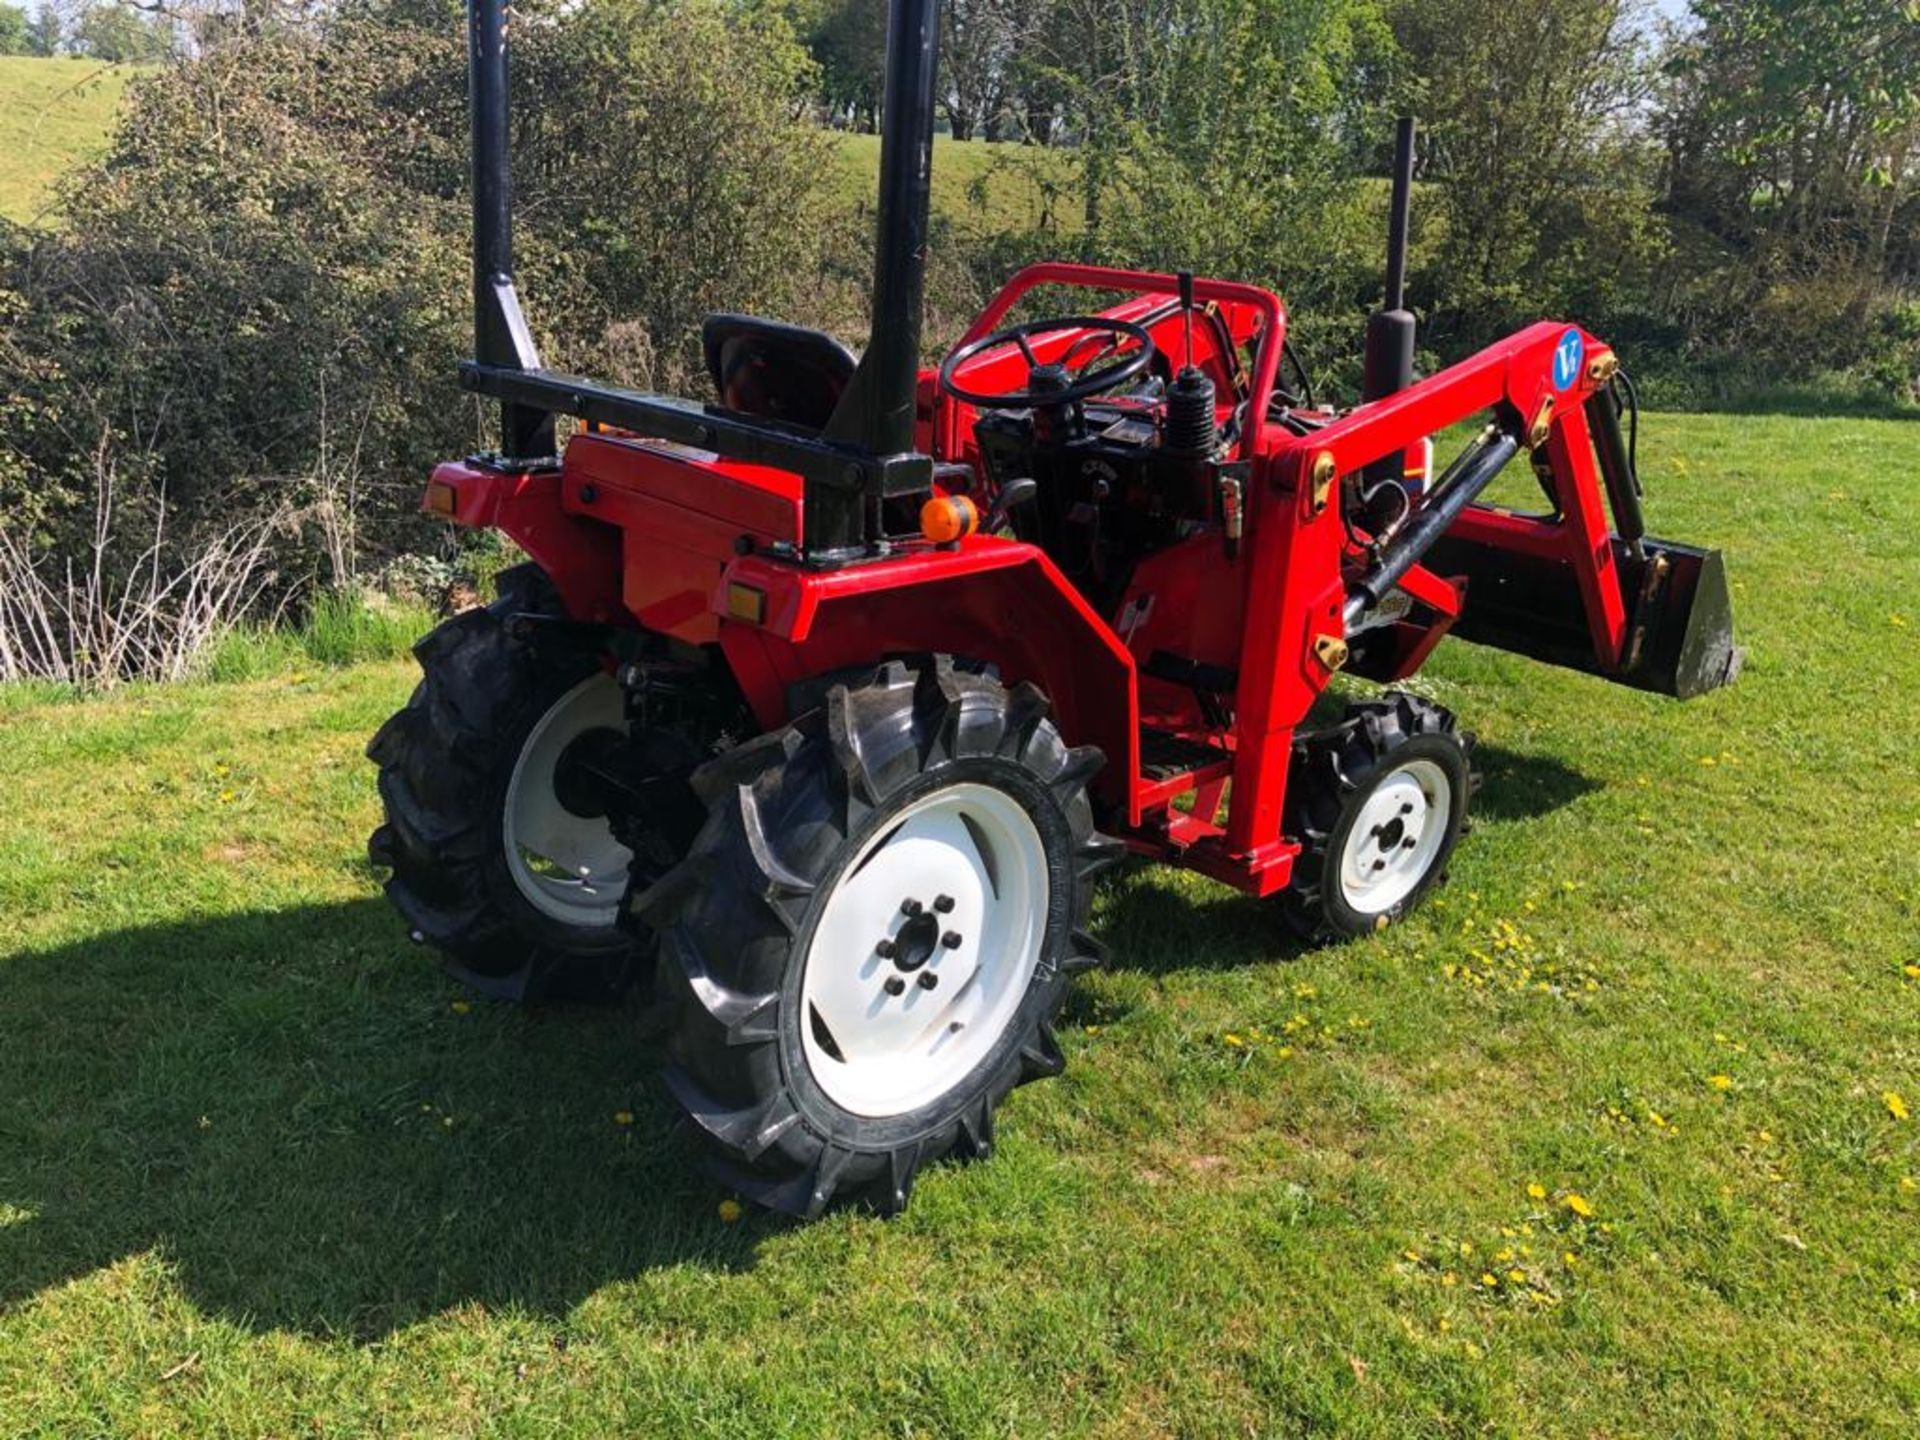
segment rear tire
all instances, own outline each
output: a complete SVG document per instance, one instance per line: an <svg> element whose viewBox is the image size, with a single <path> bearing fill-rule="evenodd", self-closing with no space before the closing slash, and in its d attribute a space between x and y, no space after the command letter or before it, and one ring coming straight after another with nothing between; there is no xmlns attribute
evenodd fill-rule
<svg viewBox="0 0 1920 1440"><path fill-rule="evenodd" d="M944 1157L983 1158L992 1148L995 1110L1014 1086L1064 1068L1051 1028L1074 972L1097 964L1102 951L1086 932L1091 877L1119 854L1119 845L1097 834L1085 786L1103 761L1097 749L1069 749L1048 719L1045 698L1030 684L1012 690L939 659L886 665L862 684L834 686L821 709L722 758L695 777L712 812L688 859L635 902L640 918L660 932L659 990L677 1009L666 1082L711 1149L716 1177L763 1207L811 1218L834 1202L864 1197L889 1214L905 1208L918 1170Z"/></svg>
<svg viewBox="0 0 1920 1440"><path fill-rule="evenodd" d="M1458 731L1451 712L1406 692L1390 692L1381 698L1352 704L1339 726L1296 741L1286 799L1284 832L1302 845L1289 886L1279 901L1284 918L1300 938L1316 943L1383 930L1415 910L1446 877L1446 867L1464 830L1475 779L1471 770L1472 735Z"/></svg>
<svg viewBox="0 0 1920 1440"><path fill-rule="evenodd" d="M527 564L501 573L496 603L449 619L414 647L425 676L405 708L385 723L366 751L377 766L386 819L368 842L371 862L392 872L384 888L418 940L442 951L449 974L482 994L509 1000L555 999L610 1000L621 995L634 978L641 949L617 924L631 856L605 824L568 813L552 793L553 764L571 740L596 728L626 728L621 693L595 653L575 645L529 646L508 633L515 615L564 616L563 608L541 570Z"/></svg>

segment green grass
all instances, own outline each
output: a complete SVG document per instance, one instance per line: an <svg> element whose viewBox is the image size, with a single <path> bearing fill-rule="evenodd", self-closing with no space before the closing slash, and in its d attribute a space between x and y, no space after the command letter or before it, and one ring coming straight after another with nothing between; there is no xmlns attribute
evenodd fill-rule
<svg viewBox="0 0 1920 1440"><path fill-rule="evenodd" d="M414 681L396 662L75 702L34 691L0 707L0 1434L529 1435L1911 1435L1920 1421L1920 1123L1891 1116L1886 1092L1920 1108L1920 820L1918 425L1656 415L1642 439L1655 531L1726 547L1748 668L1739 686L1683 706L1449 641L1422 683L1482 735L1486 787L1442 904L1377 940L1300 954L1262 908L1189 875L1139 867L1104 884L1095 921L1116 954L1072 1002L1067 1076L1013 1097L992 1163L927 1174L907 1217L722 1223L626 1014L468 1006L403 937L362 857L378 808L362 744Z"/></svg>
<svg viewBox="0 0 1920 1440"><path fill-rule="evenodd" d="M936 136L931 176L932 212L968 232L995 236L1022 232L1040 223L1050 204L1052 217L1063 233L1077 233L1083 220L1070 187L1070 157L1063 151L1015 144L962 141ZM873 206L876 193L880 144L877 135L840 134L833 137L838 166L837 190L847 204Z"/></svg>
<svg viewBox="0 0 1920 1440"><path fill-rule="evenodd" d="M103 153L124 88L137 67L105 65L88 60L0 57L0 218L23 224L45 223L58 178Z"/></svg>
<svg viewBox="0 0 1920 1440"><path fill-rule="evenodd" d="M408 655L415 640L437 622L434 613L425 606L396 601L380 595L330 591L321 594L302 617L291 623L241 625L223 636L213 646L207 662L207 678L221 682L251 681L315 665L341 666L376 660L399 660Z"/></svg>
<svg viewBox="0 0 1920 1440"><path fill-rule="evenodd" d="M102 65L82 60L0 57L0 216L23 224L45 223L58 178L103 153L124 88L138 67ZM1062 153L1018 145L959 142L943 137L937 141L933 177L935 213L967 229L995 235L1024 229L1041 219L1048 186L1064 184L1068 178ZM876 192L879 136L843 134L834 136L837 191L848 204L871 206ZM1055 203L1055 216L1070 233L1080 220L1070 195Z"/></svg>

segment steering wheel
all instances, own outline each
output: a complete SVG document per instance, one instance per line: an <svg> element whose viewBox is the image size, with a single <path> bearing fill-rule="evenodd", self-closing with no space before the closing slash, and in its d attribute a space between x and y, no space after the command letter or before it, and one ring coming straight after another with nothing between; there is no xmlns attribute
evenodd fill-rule
<svg viewBox="0 0 1920 1440"><path fill-rule="evenodd" d="M955 349L943 364L939 378L942 390L953 398L982 410L1011 410L1077 403L1126 385L1147 370L1157 352L1150 334L1137 324L1108 317L1079 317L1042 319L991 334ZM1105 333L1114 345L1128 339L1136 341L1139 349L1117 363L1087 371L1063 386L1040 389L1034 386L1035 373L1043 369L1055 370L1064 378L1064 366L1041 364L1030 342L1034 337L1066 331ZM1007 345L1017 346L1028 365L1028 389L988 395L964 389L954 378L960 367L983 352Z"/></svg>

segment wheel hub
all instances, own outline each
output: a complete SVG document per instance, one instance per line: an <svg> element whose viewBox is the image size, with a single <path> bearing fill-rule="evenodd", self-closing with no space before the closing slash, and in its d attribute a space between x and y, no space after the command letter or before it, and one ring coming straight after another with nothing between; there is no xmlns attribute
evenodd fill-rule
<svg viewBox="0 0 1920 1440"><path fill-rule="evenodd" d="M1365 915L1383 915L1406 900L1424 881L1444 848L1455 799L1451 782L1440 764L1417 758L1389 771L1365 798L1349 831L1339 859L1338 879L1343 900L1354 910Z"/></svg>
<svg viewBox="0 0 1920 1440"><path fill-rule="evenodd" d="M602 736L624 736L626 729L624 698L613 677L598 673L562 695L532 728L515 764L504 798L502 844L509 873L525 899L546 916L567 925L600 928L614 925L633 854L616 839L605 816L582 813L582 797L562 794L562 759L577 747L597 745Z"/></svg>
<svg viewBox="0 0 1920 1440"><path fill-rule="evenodd" d="M828 895L813 934L802 977L803 1050L815 1082L840 1106L868 1117L902 1114L933 1102L965 1080L1014 1019L1031 982L1043 945L1049 899L1044 846L1030 816L1011 796L992 786L969 783L946 787L916 802L857 853Z"/></svg>
<svg viewBox="0 0 1920 1440"><path fill-rule="evenodd" d="M895 937L882 943L889 947L883 954L889 954L900 971L909 974L919 970L931 960L942 939L940 925L932 913L917 909L917 902L910 901L916 908Z"/></svg>

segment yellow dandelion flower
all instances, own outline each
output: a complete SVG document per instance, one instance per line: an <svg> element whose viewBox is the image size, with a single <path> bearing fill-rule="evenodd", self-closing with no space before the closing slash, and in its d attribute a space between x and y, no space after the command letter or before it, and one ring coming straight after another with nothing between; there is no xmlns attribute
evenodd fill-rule
<svg viewBox="0 0 1920 1440"><path fill-rule="evenodd" d="M1407 1261L1417 1264L1421 1262L1422 1257L1418 1251L1410 1248L1402 1252Z"/></svg>
<svg viewBox="0 0 1920 1440"><path fill-rule="evenodd" d="M743 1208L737 1201L729 1198L721 1201L717 1208L718 1216L723 1223L730 1225L736 1223L742 1218Z"/></svg>
<svg viewBox="0 0 1920 1440"><path fill-rule="evenodd" d="M1458 1281L1458 1276L1456 1272L1449 1270L1442 1275L1441 1280L1442 1285L1446 1287L1454 1287ZM1910 1187L1913 1181L1909 1180L1903 1183Z"/></svg>
<svg viewBox="0 0 1920 1440"><path fill-rule="evenodd" d="M1893 1118L1899 1121L1906 1121L1911 1118L1909 1108L1901 1096L1897 1092L1888 1091L1883 1094L1883 1101L1888 1111Z"/></svg>
<svg viewBox="0 0 1920 1440"><path fill-rule="evenodd" d="M613 1112L612 1120L615 1125L621 1127L630 1127L633 1123L634 1117L632 1112L625 1110Z"/></svg>
<svg viewBox="0 0 1920 1440"><path fill-rule="evenodd" d="M1581 1218L1592 1218L1596 1212L1590 1202L1578 1193L1569 1193L1565 1198L1565 1205Z"/></svg>
<svg viewBox="0 0 1920 1440"><path fill-rule="evenodd" d="M1580 1263L1578 1255L1574 1252L1568 1251L1563 1253L1563 1260L1565 1264L1571 1267Z"/></svg>
<svg viewBox="0 0 1920 1440"><path fill-rule="evenodd" d="M1910 979L1920 980L1920 964L1910 964L1903 965L1904 974Z"/></svg>
<svg viewBox="0 0 1920 1440"><path fill-rule="evenodd" d="M218 798L220 803L224 804L228 804L233 802L235 798L235 792L229 789L220 791Z"/></svg>
<svg viewBox="0 0 1920 1440"><path fill-rule="evenodd" d="M1525 1272L1520 1269L1516 1268L1509 1271L1507 1278L1512 1282L1516 1284L1523 1284L1527 1278Z"/></svg>
<svg viewBox="0 0 1920 1440"><path fill-rule="evenodd" d="M1903 615L1896 613L1891 613L1888 618L1890 624L1897 628L1904 628L1908 623L1907 619Z"/></svg>
<svg viewBox="0 0 1920 1440"><path fill-rule="evenodd" d="M1712 756L1701 756L1698 760L1699 764L1704 767L1714 767L1719 763L1716 757Z"/></svg>
<svg viewBox="0 0 1920 1440"><path fill-rule="evenodd" d="M1708 1077L1708 1084L1716 1090L1725 1091L1731 1089L1733 1082L1731 1077L1725 1074L1715 1074Z"/></svg>
<svg viewBox="0 0 1920 1440"><path fill-rule="evenodd" d="M451 1002L450 1007L453 1013L461 1015L468 1014L472 1008L470 1002L464 999L456 999Z"/></svg>
<svg viewBox="0 0 1920 1440"><path fill-rule="evenodd" d="M1451 1321L1445 1317L1441 1317L1437 1323L1437 1328L1440 1334L1448 1333L1451 1329Z"/></svg>
<svg viewBox="0 0 1920 1440"><path fill-rule="evenodd" d="M1537 1182L1527 1185L1527 1193L1531 1199L1540 1200L1546 1198L1547 1192L1546 1188Z"/></svg>
<svg viewBox="0 0 1920 1440"><path fill-rule="evenodd" d="M1509 1247L1504 1247L1494 1254L1493 1258L1496 1263L1505 1263L1513 1258L1513 1250Z"/></svg>
<svg viewBox="0 0 1920 1440"><path fill-rule="evenodd" d="M1484 1353L1478 1345L1471 1341L1463 1342L1463 1349L1468 1358L1478 1361Z"/></svg>
<svg viewBox="0 0 1920 1440"><path fill-rule="evenodd" d="M1482 1286L1488 1288L1497 1288L1499 1282L1496 1276L1490 1272L1483 1272L1480 1278Z"/></svg>
<svg viewBox="0 0 1920 1440"><path fill-rule="evenodd" d="M1223 1041L1227 1046L1235 1048L1244 1048L1245 1042L1241 1036L1234 1033L1228 1033L1223 1036Z"/></svg>
<svg viewBox="0 0 1920 1440"><path fill-rule="evenodd" d="M1280 1046L1275 1053L1282 1059L1292 1058L1294 1052L1292 1046Z"/></svg>
<svg viewBox="0 0 1920 1440"><path fill-rule="evenodd" d="M1089 1036L1097 1035L1100 1031L1101 1027L1097 1025L1087 1025L1084 1032Z"/></svg>
<svg viewBox="0 0 1920 1440"><path fill-rule="evenodd" d="M1920 1189L1920 1182L1910 1175L1901 1178L1898 1187L1904 1191L1912 1192Z"/></svg>
<svg viewBox="0 0 1920 1440"><path fill-rule="evenodd" d="M1460 1242L1458 1247L1460 1255L1469 1257L1474 1254L1474 1248L1470 1242L1464 1240Z"/></svg>

